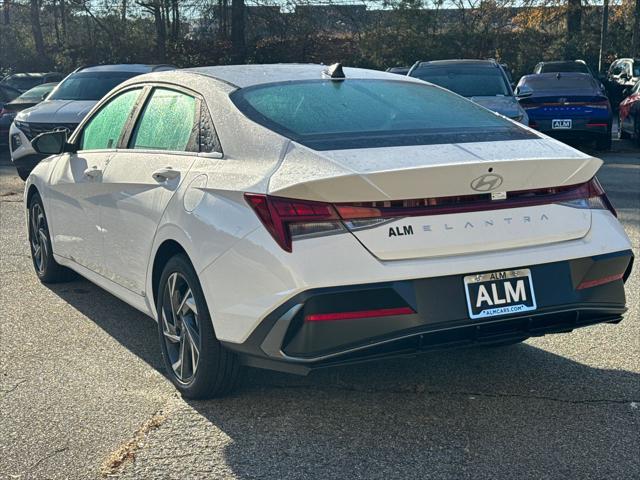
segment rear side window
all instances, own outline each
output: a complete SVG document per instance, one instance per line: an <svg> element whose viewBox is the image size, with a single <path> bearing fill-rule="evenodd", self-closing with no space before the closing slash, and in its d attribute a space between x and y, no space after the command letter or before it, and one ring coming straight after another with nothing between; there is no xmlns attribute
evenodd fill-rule
<svg viewBox="0 0 640 480"><path fill-rule="evenodd" d="M339 82L324 80L297 81L262 85L240 89L230 95L232 100L245 115L264 126L298 142L318 150L464 142L476 142L511 139L532 138L529 132L469 101L438 88L418 82L384 80L349 79Z"/></svg>
<svg viewBox="0 0 640 480"><path fill-rule="evenodd" d="M141 89L133 89L125 92L115 97L99 110L89 121L84 128L80 148L82 150L86 150L109 149L116 148L124 127L140 94Z"/></svg>
<svg viewBox="0 0 640 480"><path fill-rule="evenodd" d="M157 88L153 91L142 112L134 130L128 148L176 151L198 151L197 141L198 137L196 99L186 94L173 90Z"/></svg>

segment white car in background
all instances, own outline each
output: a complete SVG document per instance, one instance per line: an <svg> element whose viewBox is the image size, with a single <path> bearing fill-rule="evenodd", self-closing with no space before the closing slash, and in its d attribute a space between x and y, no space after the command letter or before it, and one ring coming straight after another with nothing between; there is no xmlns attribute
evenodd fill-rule
<svg viewBox="0 0 640 480"><path fill-rule="evenodd" d="M144 75L125 82L103 99L82 122L68 141L64 132L43 133L32 142L40 153L53 154L34 168L25 189L30 244L36 273L44 283L65 280L72 269L158 321L158 334L166 367L174 384L186 397L199 398L225 394L233 387L240 364L306 374L310 369L455 345L512 343L547 333L567 332L589 324L619 322L626 309L624 287L633 259L630 242L595 175L603 162L497 115L457 95L414 78L367 70L315 65L252 65L212 67Z"/></svg>
<svg viewBox="0 0 640 480"><path fill-rule="evenodd" d="M101 98L117 85L134 76L155 71L173 70L175 67L164 65L121 64L80 67L65 78L45 100L32 108L26 109L17 114L10 128L9 134L11 157L20 177L24 180L43 156L38 154L31 146L30 141L41 133L58 129L62 129L71 133L86 115Z"/></svg>

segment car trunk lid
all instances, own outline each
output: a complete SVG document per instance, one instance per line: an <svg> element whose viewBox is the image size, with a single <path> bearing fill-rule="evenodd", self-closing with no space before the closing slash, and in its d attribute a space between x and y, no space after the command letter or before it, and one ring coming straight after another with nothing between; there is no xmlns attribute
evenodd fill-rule
<svg viewBox="0 0 640 480"><path fill-rule="evenodd" d="M343 218L345 225L372 254L383 260L392 260L496 250L570 240L583 237L589 231L591 223L590 211L559 204L549 195L548 202L524 202L531 191L539 190L541 194L550 195L562 192L591 179L601 164L600 160L584 154L553 140L542 138L527 140L330 151L318 152L293 144L270 181L269 194L275 196L332 203ZM350 208L381 208L387 213L370 219L349 216ZM522 198L518 203L500 203L515 197Z"/></svg>

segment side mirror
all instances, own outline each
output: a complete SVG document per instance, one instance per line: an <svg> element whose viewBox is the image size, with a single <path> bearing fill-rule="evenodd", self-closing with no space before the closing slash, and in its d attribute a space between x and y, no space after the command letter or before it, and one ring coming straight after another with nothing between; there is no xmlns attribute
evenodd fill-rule
<svg viewBox="0 0 640 480"><path fill-rule="evenodd" d="M74 146L67 143L67 138L68 132L65 130L54 130L56 131L47 132L40 134L31 141L33 148L39 153L49 155L59 154L63 152L71 152L75 151Z"/></svg>
<svg viewBox="0 0 640 480"><path fill-rule="evenodd" d="M48 98L49 93L46 93L42 95L41 98L42 101L46 100L47 96Z"/></svg>
<svg viewBox="0 0 640 480"><path fill-rule="evenodd" d="M519 98L524 98L529 97L533 95L533 91L529 86L525 85L518 87L516 87L515 92L516 97Z"/></svg>

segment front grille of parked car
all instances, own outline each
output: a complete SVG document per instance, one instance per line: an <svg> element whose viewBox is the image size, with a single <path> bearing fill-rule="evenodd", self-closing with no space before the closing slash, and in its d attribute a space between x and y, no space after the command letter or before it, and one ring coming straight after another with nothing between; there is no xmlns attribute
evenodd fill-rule
<svg viewBox="0 0 640 480"><path fill-rule="evenodd" d="M78 124L76 123L35 123L19 122L17 125L19 129L23 132L28 139L31 140L41 133L52 131L59 129L65 129L65 128L69 130L69 136L74 131Z"/></svg>

